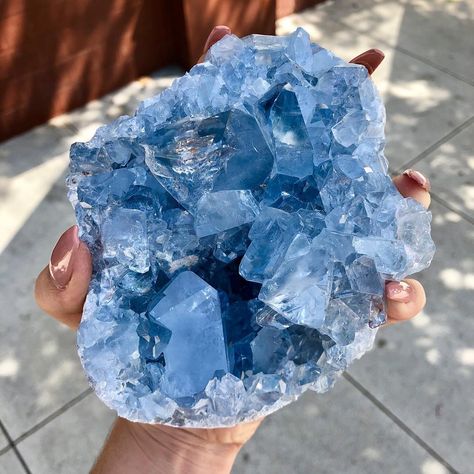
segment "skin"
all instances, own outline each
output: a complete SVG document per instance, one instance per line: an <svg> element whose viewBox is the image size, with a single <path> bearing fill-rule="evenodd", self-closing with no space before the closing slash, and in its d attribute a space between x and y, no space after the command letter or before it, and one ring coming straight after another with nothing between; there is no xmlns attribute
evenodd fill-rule
<svg viewBox="0 0 474 474"><path fill-rule="evenodd" d="M213 472L229 473L240 449L254 434L262 420L229 428L209 429L187 429L137 423L118 418L113 427L91 472L95 474L176 473L196 474ZM77 227L73 226L62 235L53 251L51 261L38 276L35 287L36 302L47 314L74 330L78 328L81 319L84 301L88 290L92 269L91 257L88 248L77 238ZM386 298L388 318L387 326L414 318L424 307L426 300L423 287L417 280L407 279L402 282L388 282L386 289ZM427 209L430 204L429 183L426 178L413 170L409 170L403 174L394 178L393 182L403 196L415 198ZM204 52L217 41L230 32L229 27L221 26L214 29L207 40Z"/></svg>

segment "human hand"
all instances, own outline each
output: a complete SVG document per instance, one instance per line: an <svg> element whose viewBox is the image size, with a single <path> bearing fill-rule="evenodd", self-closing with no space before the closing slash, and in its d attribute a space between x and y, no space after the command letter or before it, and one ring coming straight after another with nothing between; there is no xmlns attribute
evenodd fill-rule
<svg viewBox="0 0 474 474"><path fill-rule="evenodd" d="M208 429L181 429L164 426L132 423L120 418L115 425L93 472L134 473L139 467L144 472L209 472L209 466L213 466L215 472L229 472L239 450L258 428L259 421L230 428ZM92 269L91 256L86 245L79 240L76 225L62 235L52 253L50 262L38 276L35 292L38 304L46 313L75 330L80 323L83 305L88 290ZM407 279L402 282L389 282L386 286L388 324L410 319L420 312L425 303L425 295L422 285L414 279ZM409 170L394 179L394 184L403 196L414 198L427 208L430 204L429 183L419 172ZM365 53L352 61L366 65L370 72L381 62L380 55ZM215 27L206 44L205 51L217 41L230 32L228 27Z"/></svg>

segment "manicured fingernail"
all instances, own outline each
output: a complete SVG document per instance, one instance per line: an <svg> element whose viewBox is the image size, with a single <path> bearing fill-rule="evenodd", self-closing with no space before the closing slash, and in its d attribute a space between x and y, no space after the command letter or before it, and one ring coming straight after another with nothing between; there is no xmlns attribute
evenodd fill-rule
<svg viewBox="0 0 474 474"><path fill-rule="evenodd" d="M204 53L214 44L225 36L231 34L231 29L228 27L224 25L218 25L220 26L215 26L209 35L205 44L204 49L203 48Z"/></svg>
<svg viewBox="0 0 474 474"><path fill-rule="evenodd" d="M52 252L49 264L49 269L51 277L58 288L65 288L71 279L74 259L80 242L78 236L78 230L77 226L73 226L64 232L58 241Z"/></svg>
<svg viewBox="0 0 474 474"><path fill-rule="evenodd" d="M423 188L424 190L429 191L431 187L431 185L429 179L424 176L421 172L411 169L407 169L403 174L407 176L413 180Z"/></svg>
<svg viewBox="0 0 474 474"><path fill-rule="evenodd" d="M392 281L386 284L385 289L386 295L388 299L399 302L408 302L411 298L413 290L410 285L403 281L400 282Z"/></svg>
<svg viewBox="0 0 474 474"><path fill-rule="evenodd" d="M370 76L377 68L383 60L385 56L381 50L377 49L371 49L354 58L349 62L352 63L362 65L368 70Z"/></svg>

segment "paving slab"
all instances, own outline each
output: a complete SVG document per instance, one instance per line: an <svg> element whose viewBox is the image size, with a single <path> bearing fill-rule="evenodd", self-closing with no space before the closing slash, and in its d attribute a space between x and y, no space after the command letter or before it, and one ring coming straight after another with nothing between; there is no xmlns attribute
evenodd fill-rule
<svg viewBox="0 0 474 474"><path fill-rule="evenodd" d="M25 474L25 471L19 460L13 450L10 450L4 454L0 456L0 474Z"/></svg>
<svg viewBox="0 0 474 474"><path fill-rule="evenodd" d="M454 208L469 216L474 220L474 123L462 131L457 135L421 160L412 166L430 178L432 185L432 191Z"/></svg>
<svg viewBox="0 0 474 474"><path fill-rule="evenodd" d="M474 3L469 0L448 1L444 0L357 0L347 1L337 0L325 3L319 7L320 14L328 18L337 20L365 35L379 39L383 42L402 49L453 74L469 83L474 84L471 59L474 54L474 37L472 33L474 18Z"/></svg>
<svg viewBox="0 0 474 474"><path fill-rule="evenodd" d="M115 416L95 395L91 394L76 405L67 411L40 430L18 444L18 448L33 474L49 474L53 473L82 474L89 471L101 448Z"/></svg>
<svg viewBox="0 0 474 474"><path fill-rule="evenodd" d="M67 152L71 142L70 136L74 134L69 128L48 123L0 144L0 222L2 222L2 231L0 235L0 253L2 252L28 218L34 208L41 202L49 188L65 169L68 163Z"/></svg>
<svg viewBox="0 0 474 474"><path fill-rule="evenodd" d="M14 238L19 229L25 224L34 210L43 200L50 189L67 168L69 160L68 153L63 153L37 164L32 160L30 169L23 172L10 179L6 179L0 178L0 181L6 181L0 192L0 222L2 222L2 231L0 237L0 254Z"/></svg>
<svg viewBox="0 0 474 474"><path fill-rule="evenodd" d="M64 177L61 176L15 236L0 256L0 306L2 310L2 322L0 329L0 418L14 439L86 389L88 385L82 371L75 348L75 335L68 329L42 313L35 303L33 296L34 281L40 270L47 264L51 250L59 235L74 222L72 209L65 197Z"/></svg>
<svg viewBox="0 0 474 474"><path fill-rule="evenodd" d="M40 165L52 157L65 152L69 149L70 143L70 137L74 132L68 128L64 127L59 124L48 123L35 128L28 132L17 136L7 141L0 143L0 176L3 194L3 185L8 183L7 179L11 179L28 171L32 168Z"/></svg>
<svg viewBox="0 0 474 474"><path fill-rule="evenodd" d="M474 227L458 215L435 203L432 208L433 216L433 238L437 246L437 252L431 268L417 275L427 291L428 303L422 314L410 322L394 327L386 328L379 334L378 349L372 354L355 363L348 372L438 453L461 473L474 473L472 453L474 442L474 405L472 395L474 387L474 322L472 304L474 300Z"/></svg>
<svg viewBox="0 0 474 474"><path fill-rule="evenodd" d="M316 42L348 60L370 48L379 47L385 52L386 58L373 76L385 102L387 113L386 135L387 139L386 154L393 168L398 169L415 158L439 140L467 121L472 115L472 104L474 100L474 88L466 83L399 51L387 46L380 45L379 42L333 21L316 7L279 20L277 30L279 34L287 34L299 26L304 27Z"/></svg>
<svg viewBox="0 0 474 474"><path fill-rule="evenodd" d="M447 472L445 468L435 460L344 379L340 379L332 391L323 395L307 393L299 401L272 415L265 421L255 436L240 453L233 471L234 474L285 474L289 473L302 474L316 473L321 474L345 473L350 474L379 474L383 472L392 474L421 473L439 474ZM365 355L369 359L376 358L376 353Z"/></svg>

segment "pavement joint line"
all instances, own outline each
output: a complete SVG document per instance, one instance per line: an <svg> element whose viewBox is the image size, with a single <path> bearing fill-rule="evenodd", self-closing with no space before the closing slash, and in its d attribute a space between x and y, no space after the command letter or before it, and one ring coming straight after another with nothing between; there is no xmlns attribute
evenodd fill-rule
<svg viewBox="0 0 474 474"><path fill-rule="evenodd" d="M437 194L430 191L430 197L439 204L444 207L456 214L460 217L465 220L470 224L474 225L474 218L462 210L455 207L450 204L442 198L437 195ZM399 171L389 168L389 172L391 177L399 175Z"/></svg>
<svg viewBox="0 0 474 474"><path fill-rule="evenodd" d="M8 441L8 447L1 450L0 455L5 453L11 449L12 449L18 460L27 474L31 474L31 471L28 466L25 460L21 454L18 449L5 426L0 419L0 430Z"/></svg>
<svg viewBox="0 0 474 474"><path fill-rule="evenodd" d="M474 225L474 218L468 214L461 210L454 207L448 202L446 201L442 198L435 194L431 193L430 193L433 200L434 200L444 207L455 213L468 222L473 225Z"/></svg>
<svg viewBox="0 0 474 474"><path fill-rule="evenodd" d="M474 123L474 116L472 116L435 143L422 152L416 157L398 169L388 168L391 175L395 176L402 173L404 170L409 168L420 161L425 158L435 150L470 126ZM474 225L474 218L462 210L455 207L432 191L430 191L431 198L439 204L455 213L472 225Z"/></svg>
<svg viewBox="0 0 474 474"><path fill-rule="evenodd" d="M374 35L358 29L352 25L331 17L332 21L361 35L363 35L385 46L395 50L415 59L454 78L459 81L471 86L474 86L474 81L470 81L462 76L441 65L402 47L396 44L392 44L384 39L379 38Z"/></svg>
<svg viewBox="0 0 474 474"><path fill-rule="evenodd" d="M461 473L457 470L433 448L418 435L396 415L389 409L368 390L348 373L344 371L343 377L355 388L371 402L393 422L423 449L448 470L452 474L459 474Z"/></svg>
<svg viewBox="0 0 474 474"><path fill-rule="evenodd" d="M468 85L474 86L474 82L467 79L463 76L456 73L452 71L448 68L441 65L411 51L404 48L400 46L396 45L394 49L405 54L406 55L411 57L450 76L459 81L463 82Z"/></svg>
<svg viewBox="0 0 474 474"><path fill-rule="evenodd" d="M73 134L77 134L81 131L80 130L73 122L68 122L70 123L66 123L63 127L68 130L72 132Z"/></svg>
<svg viewBox="0 0 474 474"><path fill-rule="evenodd" d="M10 446L1 450L0 451L0 456L11 448L15 450L17 445L21 442L32 435L57 418L62 414L74 406L84 399L93 392L92 388L88 388L77 396L69 401L61 407L49 415L32 427L19 436L15 439L11 439L8 435L7 439L9 440ZM1 423L0 426L1 429Z"/></svg>
<svg viewBox="0 0 474 474"><path fill-rule="evenodd" d="M456 127L444 136L431 145L419 154L414 158L401 167L398 171L400 172L405 169L409 168L425 158L439 148L444 144L449 141L474 123L474 116L472 116Z"/></svg>

